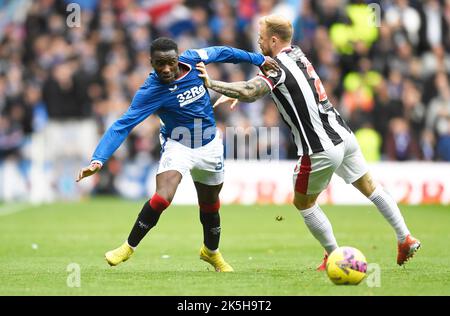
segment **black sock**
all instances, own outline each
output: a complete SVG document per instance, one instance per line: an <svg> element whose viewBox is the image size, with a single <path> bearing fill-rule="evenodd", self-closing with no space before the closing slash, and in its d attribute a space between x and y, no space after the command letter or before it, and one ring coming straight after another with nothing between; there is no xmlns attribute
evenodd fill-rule
<svg viewBox="0 0 450 316"><path fill-rule="evenodd" d="M210 213L200 211L200 220L203 226L204 242L205 246L210 250L214 250L218 249L220 237L221 228L220 227L220 216L218 212Z"/></svg>
<svg viewBox="0 0 450 316"><path fill-rule="evenodd" d="M149 201L147 201L142 208L128 238L128 244L133 247L136 247L145 236L151 228L155 226L157 223L161 214L160 212L154 210L150 205Z"/></svg>

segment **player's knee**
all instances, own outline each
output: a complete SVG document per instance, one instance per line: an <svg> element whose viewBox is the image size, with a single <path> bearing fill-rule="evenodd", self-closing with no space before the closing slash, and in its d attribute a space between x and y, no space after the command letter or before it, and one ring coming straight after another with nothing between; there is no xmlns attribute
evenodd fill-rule
<svg viewBox="0 0 450 316"><path fill-rule="evenodd" d="M218 213L220 208L220 199L217 199L217 201L213 203L207 203L199 202L200 211L204 213Z"/></svg>
<svg viewBox="0 0 450 316"><path fill-rule="evenodd" d="M171 188L167 187L162 187L164 188L157 188L156 192L154 193L163 198L170 203L171 203L175 195L176 191Z"/></svg>
<svg viewBox="0 0 450 316"><path fill-rule="evenodd" d="M157 193L155 193L149 202L150 205L155 211L162 212L170 205L170 201Z"/></svg>
<svg viewBox="0 0 450 316"><path fill-rule="evenodd" d="M313 201L307 200L309 199L304 199L294 198L293 203L296 208L301 211L302 210L304 210L310 208L315 204L315 200Z"/></svg>
<svg viewBox="0 0 450 316"><path fill-rule="evenodd" d="M373 180L369 173L366 173L366 174L352 184L359 190L359 191L367 197L371 196L376 189L377 187L376 183Z"/></svg>

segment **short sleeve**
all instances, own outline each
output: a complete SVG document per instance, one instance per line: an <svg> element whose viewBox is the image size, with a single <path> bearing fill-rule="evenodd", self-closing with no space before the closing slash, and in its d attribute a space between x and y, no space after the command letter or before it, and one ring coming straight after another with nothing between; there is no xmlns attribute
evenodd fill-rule
<svg viewBox="0 0 450 316"><path fill-rule="evenodd" d="M265 75L262 71L257 75L262 78L268 85L271 91L281 84L284 83L286 77L285 72L281 69L278 71L270 70Z"/></svg>

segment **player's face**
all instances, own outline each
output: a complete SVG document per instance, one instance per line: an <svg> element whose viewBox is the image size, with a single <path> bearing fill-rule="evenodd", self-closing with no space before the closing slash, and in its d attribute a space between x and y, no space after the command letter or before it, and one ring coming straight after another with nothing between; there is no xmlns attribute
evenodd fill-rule
<svg viewBox="0 0 450 316"><path fill-rule="evenodd" d="M151 57L151 63L160 80L164 83L170 83L174 81L178 76L179 72L178 61L178 54L174 49L169 51L155 51Z"/></svg>
<svg viewBox="0 0 450 316"><path fill-rule="evenodd" d="M258 44L263 55L272 56L272 52L270 46L271 37L268 35L265 24L264 23L260 23L259 25Z"/></svg>

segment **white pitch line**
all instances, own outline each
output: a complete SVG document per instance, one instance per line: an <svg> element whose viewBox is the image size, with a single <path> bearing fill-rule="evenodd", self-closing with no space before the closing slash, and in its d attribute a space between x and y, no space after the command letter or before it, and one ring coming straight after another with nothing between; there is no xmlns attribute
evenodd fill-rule
<svg viewBox="0 0 450 316"><path fill-rule="evenodd" d="M34 206L30 204L26 203L20 203L18 204L14 203L12 204L7 204L0 206L0 216L5 216L24 211L28 209L34 208Z"/></svg>

